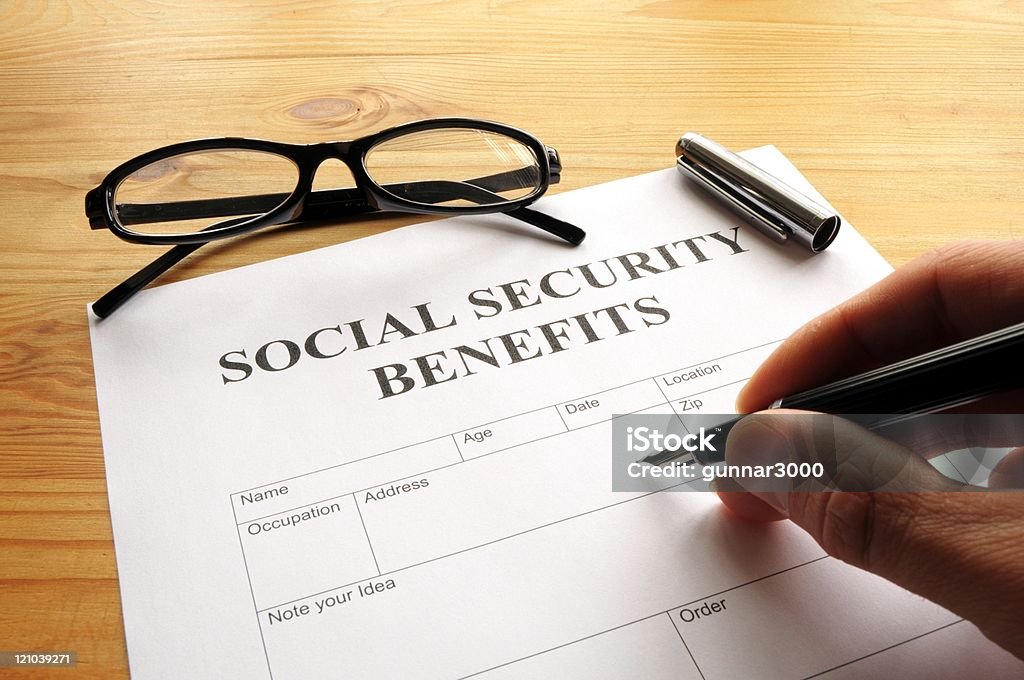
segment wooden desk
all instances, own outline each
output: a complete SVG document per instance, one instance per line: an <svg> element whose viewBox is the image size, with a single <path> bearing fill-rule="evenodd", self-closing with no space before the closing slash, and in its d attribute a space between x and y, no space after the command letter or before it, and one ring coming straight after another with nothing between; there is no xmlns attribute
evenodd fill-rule
<svg viewBox="0 0 1024 680"><path fill-rule="evenodd" d="M87 229L82 197L115 164L160 145L203 136L244 135L299 142L348 138L410 119L441 115L485 117L524 127L561 151L566 166L558 192L669 166L676 137L696 129L734 148L776 144L895 266L936 245L962 238L1004 238L1024 235L1024 16L1011 3L794 1L743 2L648 0L549 2L178 0L6 0L0 4L0 169L4 218L0 299L0 648L8 650L76 650L78 671L1 670L2 677L123 678L127 665L84 306L152 258L158 250ZM165 277L172 281L360 237L415 220L391 218L335 229L300 230L213 247Z"/></svg>

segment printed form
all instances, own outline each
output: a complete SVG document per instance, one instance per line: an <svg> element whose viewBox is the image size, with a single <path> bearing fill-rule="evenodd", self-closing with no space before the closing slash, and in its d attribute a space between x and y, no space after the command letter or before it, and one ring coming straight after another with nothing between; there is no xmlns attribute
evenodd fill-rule
<svg viewBox="0 0 1024 680"><path fill-rule="evenodd" d="M826 557L814 541L787 523L761 527L730 518L711 493L612 492L611 418L626 413L729 413L740 386L779 342L801 324L886 275L891 268L849 225L827 252L817 255L770 242L688 184L672 169L546 198L537 207L587 229L588 240L574 249L501 215L445 220L146 291L107 320L90 319L112 520L132 677L291 680L330 678L704 678L1003 677L1023 671L1020 664L955 615L880 579ZM813 191L779 152L765 147L747 156Z"/></svg>

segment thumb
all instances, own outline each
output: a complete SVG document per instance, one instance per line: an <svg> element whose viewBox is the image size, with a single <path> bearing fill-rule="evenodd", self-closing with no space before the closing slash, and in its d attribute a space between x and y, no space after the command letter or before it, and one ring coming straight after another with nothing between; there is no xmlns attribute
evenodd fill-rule
<svg viewBox="0 0 1024 680"><path fill-rule="evenodd" d="M749 482L743 479L730 480L730 488L742 487L808 532L829 555L876 574L929 599L974 622L989 638L1024 659L1024 628L1019 615L1024 609L1024 544L1020 541L1024 494L1017 492L969 493L976 489L948 480L913 452L839 417L782 411L747 416L728 435L726 455L728 465L761 466L794 463L819 463L824 474Z"/></svg>
<svg viewBox="0 0 1024 680"><path fill-rule="evenodd" d="M921 457L896 442L864 429L844 418L804 411L777 410L748 416L739 420L729 433L726 444L726 460L733 468L748 466L771 473L758 476L750 471L733 479L730 488L740 487L756 496L782 514L788 513L789 493L796 491L958 491L968 487L941 474Z"/></svg>

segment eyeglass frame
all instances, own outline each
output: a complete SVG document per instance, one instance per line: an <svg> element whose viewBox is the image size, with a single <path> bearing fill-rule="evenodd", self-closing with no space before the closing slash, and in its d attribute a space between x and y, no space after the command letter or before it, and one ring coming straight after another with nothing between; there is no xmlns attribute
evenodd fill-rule
<svg viewBox="0 0 1024 680"><path fill-rule="evenodd" d="M497 122L479 119L449 117L419 120L392 127L353 140L300 144L239 137L207 138L165 146L143 154L119 165L106 175L100 184L85 195L85 210L91 230L108 229L121 239L134 243L176 246L93 303L93 310L100 318L106 317L154 279L206 243L252 232L266 227L388 211L418 214L464 215L504 213L542 229L574 245L581 243L586 233L576 226L527 207L545 194L550 185L560 180L561 164L558 152L523 130ZM212 150L229 151L255 151L273 154L292 162L298 170L295 186L283 201L276 202L271 210L245 218L228 219L192 233L174 234L149 234L126 229L117 218L116 191L120 184L135 172L158 161L180 155ZM452 206L430 205L406 199L387 191L371 177L365 165L366 154L380 143L412 133L446 128L478 130L504 135L527 146L535 155L539 174L537 187L527 195L493 204ZM338 159L351 171L356 186L351 188L312 190L315 174L324 161ZM257 198L272 198L276 194L260 197L219 198L180 202L209 207ZM196 216L222 217L239 214L237 209L231 212ZM174 219L190 219L179 215Z"/></svg>

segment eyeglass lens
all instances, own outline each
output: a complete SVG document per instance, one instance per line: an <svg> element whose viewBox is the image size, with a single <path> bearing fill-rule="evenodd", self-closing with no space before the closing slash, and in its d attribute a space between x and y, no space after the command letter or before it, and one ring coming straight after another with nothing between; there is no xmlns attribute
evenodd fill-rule
<svg viewBox="0 0 1024 680"><path fill-rule="evenodd" d="M370 149L365 158L365 167L370 178L385 191L400 198L427 206L478 206L497 205L529 196L541 187L540 166L533 150L524 143L503 134L475 129L452 128L414 132L382 141Z"/></svg>
<svg viewBox="0 0 1024 680"><path fill-rule="evenodd" d="M293 192L298 180L298 168L291 160L276 154L250 150L210 150L167 157L137 170L119 183L114 194L115 216L120 224L131 231L158 234L189 234L201 231L221 217L254 216L270 212L278 206Z"/></svg>

